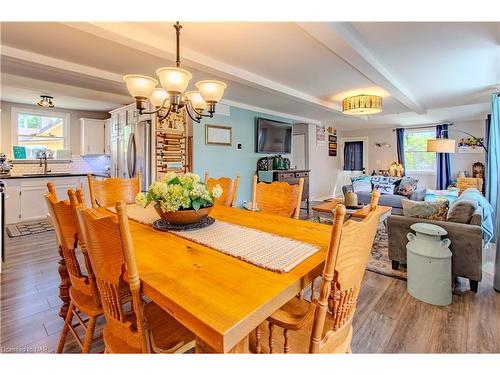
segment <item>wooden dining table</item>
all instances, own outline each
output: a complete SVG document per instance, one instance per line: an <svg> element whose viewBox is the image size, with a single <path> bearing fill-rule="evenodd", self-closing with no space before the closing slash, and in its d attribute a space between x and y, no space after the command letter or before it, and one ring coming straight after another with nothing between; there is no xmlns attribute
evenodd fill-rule
<svg viewBox="0 0 500 375"><path fill-rule="evenodd" d="M287 273L278 273L267 270L230 256L213 249L180 237L172 233L159 231L150 226L130 220L130 228L144 294L150 298L196 335L196 352L231 353L249 353L249 334L263 321L321 274L330 237L331 226L323 224L250 211L236 208L214 207L210 215L215 219L267 232L319 246L320 250L312 255Z"/></svg>

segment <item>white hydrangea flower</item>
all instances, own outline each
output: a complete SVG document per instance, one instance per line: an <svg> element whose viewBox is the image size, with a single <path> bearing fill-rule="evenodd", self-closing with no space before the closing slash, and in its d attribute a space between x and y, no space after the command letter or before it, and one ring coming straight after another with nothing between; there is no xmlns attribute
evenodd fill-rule
<svg viewBox="0 0 500 375"><path fill-rule="evenodd" d="M177 177L178 177L176 173L174 172L168 172L164 177L163 182L166 183L170 182L173 179Z"/></svg>
<svg viewBox="0 0 500 375"><path fill-rule="evenodd" d="M147 203L147 199L145 194L141 192L136 195L135 200L136 204L142 207L145 207Z"/></svg>
<svg viewBox="0 0 500 375"><path fill-rule="evenodd" d="M223 191L222 187L218 184L212 188L212 194L214 198L218 198L222 195Z"/></svg>

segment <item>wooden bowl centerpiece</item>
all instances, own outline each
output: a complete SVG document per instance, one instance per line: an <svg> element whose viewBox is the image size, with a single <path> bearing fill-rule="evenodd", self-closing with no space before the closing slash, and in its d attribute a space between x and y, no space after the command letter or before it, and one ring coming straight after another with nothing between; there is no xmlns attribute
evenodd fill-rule
<svg viewBox="0 0 500 375"><path fill-rule="evenodd" d="M163 180L154 182L149 188L147 193L139 193L136 197L136 203L141 206L145 207L154 201L154 207L159 216L168 223L178 225L186 225L198 223L206 218L209 214L213 207L214 199L220 197L222 193L222 189L218 184L210 191L197 174L189 173L178 175L175 173L168 173Z"/></svg>

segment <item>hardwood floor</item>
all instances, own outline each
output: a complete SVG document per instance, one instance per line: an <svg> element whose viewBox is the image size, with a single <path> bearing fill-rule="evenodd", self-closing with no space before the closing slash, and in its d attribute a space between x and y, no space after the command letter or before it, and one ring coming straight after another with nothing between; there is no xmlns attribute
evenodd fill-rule
<svg viewBox="0 0 500 375"><path fill-rule="evenodd" d="M492 289L492 249L485 252L483 279L476 294L467 290L460 296L454 294L452 305L444 307L432 306L416 300L406 292L406 282L370 272L366 272L354 322L354 334L352 346L353 353L500 353L500 294ZM0 281L0 352L54 352L64 322L58 315L60 304L58 294L59 276L57 270L58 255L54 231L11 239L6 237L7 260ZM64 352L80 352L79 348L71 335L68 336ZM92 345L92 353L103 352L103 345L100 341ZM102 317L97 324L96 337L101 334L103 323Z"/></svg>

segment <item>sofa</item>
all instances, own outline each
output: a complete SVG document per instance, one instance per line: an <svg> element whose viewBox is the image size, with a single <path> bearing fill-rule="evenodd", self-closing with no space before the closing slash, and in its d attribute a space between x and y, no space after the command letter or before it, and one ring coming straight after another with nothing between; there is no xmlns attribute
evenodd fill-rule
<svg viewBox="0 0 500 375"><path fill-rule="evenodd" d="M381 194L378 204L384 206L392 207L391 215L403 215L403 212L401 200L404 199L409 199L417 201L423 201L425 196L425 189L418 189L413 191L410 197L405 196L396 194ZM358 202L360 204L369 204L371 199L371 192L357 192ZM353 191L352 185L346 185L342 187L344 195L349 191Z"/></svg>
<svg viewBox="0 0 500 375"><path fill-rule="evenodd" d="M405 216L389 216L387 220L388 240L388 255L392 262L393 269L398 269L400 264L406 264L406 246L408 242L407 233L413 232L409 227L415 223L428 223L437 225L445 229L448 233L447 237L451 240L450 249L452 253L452 275L462 277L469 279L470 287L472 291L477 292L478 284L481 280L482 276L482 263L483 231L481 226L483 222L483 212L481 207L477 207L473 213L468 223L460 223L448 221L444 221L430 220Z"/></svg>

